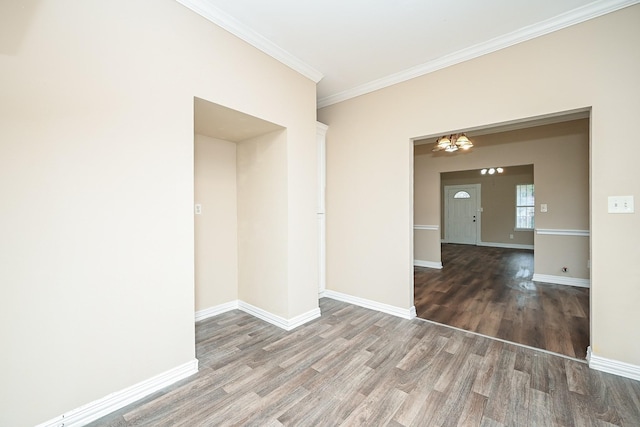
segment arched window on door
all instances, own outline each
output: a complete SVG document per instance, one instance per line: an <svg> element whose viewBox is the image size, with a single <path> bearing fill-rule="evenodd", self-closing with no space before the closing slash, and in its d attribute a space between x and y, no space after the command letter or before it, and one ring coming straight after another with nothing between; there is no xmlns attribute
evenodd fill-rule
<svg viewBox="0 0 640 427"><path fill-rule="evenodd" d="M453 198L456 199L466 199L471 198L470 194L468 192L464 191L459 191L455 193Z"/></svg>

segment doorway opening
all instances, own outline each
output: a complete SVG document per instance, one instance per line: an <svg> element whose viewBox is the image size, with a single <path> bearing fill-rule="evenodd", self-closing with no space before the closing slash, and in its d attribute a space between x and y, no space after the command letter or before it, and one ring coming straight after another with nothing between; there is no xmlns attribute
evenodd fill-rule
<svg viewBox="0 0 640 427"><path fill-rule="evenodd" d="M473 150L462 153L433 153L431 149L437 136L414 139L414 304L419 317L489 336L550 351L583 360L590 341L590 232L590 111L585 109L514 123L465 131L474 144ZM517 218L519 205L516 201L516 188L535 187L535 203L527 208L536 214L527 230ZM482 181L481 169L499 167L506 173L493 175L488 181ZM530 168L530 181L524 177ZM514 175L508 179L510 169Z"/></svg>

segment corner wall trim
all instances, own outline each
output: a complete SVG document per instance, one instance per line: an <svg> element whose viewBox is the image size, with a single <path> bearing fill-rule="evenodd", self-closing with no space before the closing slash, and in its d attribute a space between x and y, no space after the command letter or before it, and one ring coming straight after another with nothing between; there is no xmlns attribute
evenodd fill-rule
<svg viewBox="0 0 640 427"><path fill-rule="evenodd" d="M534 245L514 244L504 243L482 242L478 242L476 246L493 247L500 248L521 249L534 250Z"/></svg>
<svg viewBox="0 0 640 427"><path fill-rule="evenodd" d="M590 230L584 230L562 229L536 229L536 234L543 235L550 235L569 236L573 236L590 237Z"/></svg>
<svg viewBox="0 0 640 427"><path fill-rule="evenodd" d="M590 346L587 351L587 358L589 366L592 369L608 373L635 380L640 381L640 366L598 356L592 353Z"/></svg>
<svg viewBox="0 0 640 427"><path fill-rule="evenodd" d="M457 64L521 43L606 14L636 4L639 0L599 0L549 19L475 45L471 46L388 76L380 78L326 97L320 98L317 103L318 109L400 83Z"/></svg>
<svg viewBox="0 0 640 427"><path fill-rule="evenodd" d="M317 83L323 78L323 74L263 36L205 0L175 0L179 3L206 19L282 63L313 81Z"/></svg>
<svg viewBox="0 0 640 427"><path fill-rule="evenodd" d="M415 306L405 309L371 300L366 299L338 292L330 290L325 290L325 297L349 303L355 305L389 314L406 319L412 319L416 317L416 313Z"/></svg>
<svg viewBox="0 0 640 427"><path fill-rule="evenodd" d="M321 315L320 309L316 308L300 315L294 317L290 319L286 319L280 316L276 315L257 307L243 301L238 301L239 309L251 315L288 331L292 330L301 325L317 318Z"/></svg>
<svg viewBox="0 0 640 427"><path fill-rule="evenodd" d="M438 231L439 229L439 225L414 225L414 230L423 230Z"/></svg>
<svg viewBox="0 0 640 427"><path fill-rule="evenodd" d="M38 425L35 427L60 427L83 426L119 409L124 407L178 381L188 377L198 372L198 360L194 359L188 362L122 390L110 394L102 398L70 411L62 415Z"/></svg>
<svg viewBox="0 0 640 427"><path fill-rule="evenodd" d="M196 322L218 315L235 309L239 309L239 300L234 300L229 302L218 305L212 307L197 311L195 314L195 320Z"/></svg>
<svg viewBox="0 0 640 427"><path fill-rule="evenodd" d="M437 262L418 260L414 260L414 266L420 267L424 267L437 269L441 269L444 267L443 266L441 262Z"/></svg>
<svg viewBox="0 0 640 427"><path fill-rule="evenodd" d="M539 274L534 273L532 280L534 281L554 284L588 288L590 287L590 279L586 279L560 276Z"/></svg>

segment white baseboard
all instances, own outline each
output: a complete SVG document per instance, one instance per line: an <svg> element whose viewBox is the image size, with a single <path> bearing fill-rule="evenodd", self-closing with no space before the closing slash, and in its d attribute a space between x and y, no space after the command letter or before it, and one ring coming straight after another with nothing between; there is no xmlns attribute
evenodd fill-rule
<svg viewBox="0 0 640 427"><path fill-rule="evenodd" d="M640 381L640 366L601 357L593 354L590 347L587 350L587 360L590 368L596 370Z"/></svg>
<svg viewBox="0 0 640 427"><path fill-rule="evenodd" d="M198 311L195 314L195 320L196 322L221 314L239 308L239 304L238 300L235 300L225 303Z"/></svg>
<svg viewBox="0 0 640 427"><path fill-rule="evenodd" d="M590 286L590 279L585 279L569 277L562 276L548 275L538 274L534 273L532 280L534 281L555 284L571 286L589 288Z"/></svg>
<svg viewBox="0 0 640 427"><path fill-rule="evenodd" d="M243 311L251 315L288 331L289 331L320 316L320 309L318 308L302 314L291 319L287 319L273 314L267 311L240 300L236 300L205 309L199 311L195 313L195 320L196 322L236 309Z"/></svg>
<svg viewBox="0 0 640 427"><path fill-rule="evenodd" d="M390 305L362 298L353 296L330 290L325 290L325 297L345 302L366 308L382 312L406 319L412 319L416 317L415 305L408 309L405 309Z"/></svg>
<svg viewBox="0 0 640 427"><path fill-rule="evenodd" d="M534 245L515 244L507 243L485 242L479 242L478 241L477 246L492 247L500 248L519 249L523 249L532 250L534 249Z"/></svg>
<svg viewBox="0 0 640 427"><path fill-rule="evenodd" d="M412 319L417 317L417 314L415 306L411 306L411 308L409 310L409 318Z"/></svg>
<svg viewBox="0 0 640 427"><path fill-rule="evenodd" d="M316 308L306 313L302 314L290 319L286 319L266 311L243 301L238 301L239 309L251 315L288 331L292 330L301 325L321 316L320 308Z"/></svg>
<svg viewBox="0 0 640 427"><path fill-rule="evenodd" d="M112 393L100 399L70 411L62 415L38 425L37 427L58 427L83 426L100 418L110 413L126 406L178 381L188 377L198 372L198 359L193 360L120 391Z"/></svg>
<svg viewBox="0 0 640 427"><path fill-rule="evenodd" d="M414 266L420 267L424 267L438 269L442 269L443 267L442 263L440 262L436 262L420 260L414 260Z"/></svg>

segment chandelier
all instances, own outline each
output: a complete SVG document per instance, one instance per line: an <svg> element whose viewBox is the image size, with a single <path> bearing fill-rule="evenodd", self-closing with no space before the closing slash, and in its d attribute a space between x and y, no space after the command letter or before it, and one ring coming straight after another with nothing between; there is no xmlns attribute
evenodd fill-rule
<svg viewBox="0 0 640 427"><path fill-rule="evenodd" d="M436 146L431 150L435 152L443 150L447 152L454 152L458 150L458 149L467 150L473 147L473 143L468 139L464 133L459 134L453 134L449 136L443 136L436 141Z"/></svg>

